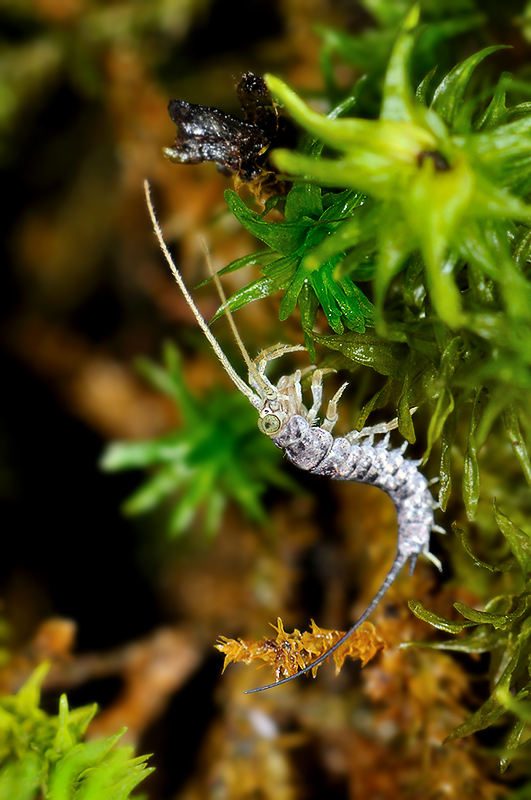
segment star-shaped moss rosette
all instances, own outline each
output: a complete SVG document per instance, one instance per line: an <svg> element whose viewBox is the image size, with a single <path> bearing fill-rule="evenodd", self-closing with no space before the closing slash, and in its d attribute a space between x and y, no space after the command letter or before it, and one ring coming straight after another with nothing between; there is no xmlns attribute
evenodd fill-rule
<svg viewBox="0 0 531 800"><path fill-rule="evenodd" d="M282 455L257 429L255 411L241 394L218 389L205 398L199 398L187 389L183 376L181 358L175 347L168 343L164 349L164 368L146 360L139 362L140 371L150 383L173 400L183 421L182 427L154 439L137 442L114 442L107 448L101 461L101 467L109 472L144 468L149 474L144 483L123 505L125 514L134 515L149 512L164 504L167 510L167 529L170 536L182 535L198 517L202 518L203 529L208 536L218 529L223 510L229 500L235 501L252 520L265 524L269 520L260 499L267 486L274 485L294 491L297 487L282 470Z"/></svg>
<svg viewBox="0 0 531 800"><path fill-rule="evenodd" d="M84 737L89 724L98 709L96 705L70 710L66 696L62 695L59 702L59 715L51 716L40 708L40 688L50 666L44 662L34 672L16 695L1 697L0 702L0 797L15 800L33 800L46 797L50 800L98 800L105 798L116 800L128 800L132 792L154 769L146 766L147 756L134 757L132 747L115 747L125 729L103 740L85 742Z"/></svg>
<svg viewBox="0 0 531 800"><path fill-rule="evenodd" d="M429 107L425 104L434 71L427 76L414 95L410 84L408 64L418 34L419 7L414 7L408 16L390 58L384 84L380 119L344 118L332 119L314 111L278 78L265 76L272 95L310 135L339 154L334 158L283 150L274 152L274 161L280 170L317 184L365 193L368 198L303 257L300 267L309 274L340 257L333 276L339 280L357 265L348 255L350 251L375 251L375 295L377 306L381 310L391 280L417 251L421 254L431 303L440 319L454 329L467 322L457 281L459 272L467 262L497 284L511 315L525 314L531 300L530 286L515 265L510 253L516 222L531 223L531 208L521 199L531 189L531 119L528 104L506 109L504 95L508 77L503 75L487 110L476 118L474 104L467 103L465 94L477 65L500 47L488 47L459 64L438 84ZM347 253L346 264L339 263Z"/></svg>

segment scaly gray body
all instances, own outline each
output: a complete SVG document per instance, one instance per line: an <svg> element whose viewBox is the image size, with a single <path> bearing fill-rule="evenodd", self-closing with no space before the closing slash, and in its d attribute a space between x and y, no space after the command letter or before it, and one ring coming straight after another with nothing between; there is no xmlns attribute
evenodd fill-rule
<svg viewBox="0 0 531 800"><path fill-rule="evenodd" d="M376 445L369 443L372 437L355 432L356 441L352 442L346 437L333 437L332 433L319 427L312 426L301 415L295 415L289 420L281 434L271 439L275 445L284 451L288 459L299 468L331 479L351 481L377 486L388 494L396 506L398 519L398 554L404 561L411 557L413 563L421 552L429 554L430 533L434 525L434 502L425 477L418 471L416 462L403 458L402 449L388 450L386 440Z"/></svg>
<svg viewBox="0 0 531 800"><path fill-rule="evenodd" d="M408 560L413 571L419 554L423 553L440 568L440 563L429 551L430 531L445 532L434 523L433 510L436 506L429 490L427 479L417 470L418 462L405 459L403 455L407 443L400 449L388 450L390 431L398 427L397 420L350 432L343 437L334 438L331 432L338 418L337 404L347 384L343 385L330 400L320 425L316 425L322 402L322 381L324 370L314 369L311 383L312 405L308 409L303 402L300 369L291 375L283 376L275 386L264 373L269 362L290 353L305 349L299 345L289 346L280 344L267 348L252 361L246 350L228 308L227 317L249 372L249 384L245 383L232 366L198 310L167 248L151 202L149 186L145 181L146 199L156 235L177 283L203 332L233 383L258 411L258 427L299 468L332 479L353 481L377 486L388 494L396 505L398 520L398 537L397 554L379 591L365 611L346 633L321 656L294 675L250 691L255 692L281 685L314 669L338 649L371 614ZM226 302L218 277L214 276L222 302ZM374 436L382 434L385 438L374 446Z"/></svg>

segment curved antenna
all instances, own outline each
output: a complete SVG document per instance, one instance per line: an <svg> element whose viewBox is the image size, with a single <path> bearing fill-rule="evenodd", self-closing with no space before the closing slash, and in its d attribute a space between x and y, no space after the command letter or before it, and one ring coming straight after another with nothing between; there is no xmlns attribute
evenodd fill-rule
<svg viewBox="0 0 531 800"><path fill-rule="evenodd" d="M321 656L295 674L276 682L260 687L252 689L246 691L245 694L249 694L264 691L289 682L310 671L322 663L349 639L352 635L371 614L378 605L391 585L395 580L408 559L408 555L399 552L396 557L392 565L390 570L377 594L364 612L349 630L330 648Z"/></svg>
<svg viewBox="0 0 531 800"><path fill-rule="evenodd" d="M259 386L263 388L266 393L274 388L265 376L260 373L256 365L250 356L245 346L234 321L234 317L228 305L227 298L220 279L213 267L208 248L205 241L200 237L201 245L204 251L206 260L208 265L217 291L222 304L221 307L228 321L235 340L238 347L248 369L249 374L251 374Z"/></svg>
<svg viewBox="0 0 531 800"><path fill-rule="evenodd" d="M186 301L193 313L198 323L226 372L241 393L248 397L251 403L256 406L257 397L250 387L246 384L233 368L200 312L190 294L178 269L175 264L163 237L162 231L156 215L151 196L150 183L145 179L144 184L145 196L153 228L163 253L175 279Z"/></svg>

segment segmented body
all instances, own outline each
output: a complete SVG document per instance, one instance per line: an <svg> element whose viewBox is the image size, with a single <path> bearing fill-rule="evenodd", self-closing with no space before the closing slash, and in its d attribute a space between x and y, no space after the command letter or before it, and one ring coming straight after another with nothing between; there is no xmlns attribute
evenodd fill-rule
<svg viewBox="0 0 531 800"><path fill-rule="evenodd" d="M148 206L158 240L178 285L205 335L230 378L238 389L258 411L258 427L299 468L337 480L348 480L377 486L388 494L396 505L398 520L398 534L397 553L385 580L370 604L348 631L330 649L295 675L248 692L252 693L278 686L314 669L338 649L371 614L408 560L413 571L419 554L423 553L440 568L440 562L428 551L431 530L445 532L434 523L434 501L425 478L418 470L418 462L405 459L403 455L407 442L399 449L389 450L390 431L398 427L397 420L350 432L346 436L333 438L332 431L338 418L337 404L347 384L343 385L330 400L320 426L317 422L322 402L322 370L314 369L311 383L312 405L307 409L302 400L301 371L282 377L275 386L265 374L268 363L286 354L305 349L300 346L275 345L264 350L253 361L248 355L228 309L227 317L248 369L248 385L235 371L196 306L167 248L150 199L149 186L146 181L145 187ZM226 303L218 278L214 276L222 301ZM374 446L375 435L384 435L383 439Z"/></svg>
<svg viewBox="0 0 531 800"><path fill-rule="evenodd" d="M289 460L298 467L315 474L338 480L352 481L376 486L388 494L396 506L398 521L398 552L401 557L415 559L422 551L429 556L430 533L434 526L434 502L426 479L418 470L416 462L404 458L403 453L404 448L388 450L388 438L376 445L373 444L374 429L370 428L341 437L334 438L331 432L311 425L303 416L295 415L289 421L280 435L272 438L273 442L284 451Z"/></svg>

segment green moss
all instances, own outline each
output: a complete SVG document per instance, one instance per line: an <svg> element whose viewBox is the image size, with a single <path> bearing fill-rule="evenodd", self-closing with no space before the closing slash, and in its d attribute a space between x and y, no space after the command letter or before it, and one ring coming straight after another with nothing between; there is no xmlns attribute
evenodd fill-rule
<svg viewBox="0 0 531 800"><path fill-rule="evenodd" d="M40 687L50 666L42 663L16 695L0 698L0 797L21 800L38 800L45 797L49 800L128 800L133 790L152 770L146 766L146 756L133 759L131 747L114 748L124 731L100 741L84 743L83 738L89 724L97 710L96 705L70 710L66 696L61 696L58 716L52 716L40 709Z"/></svg>

